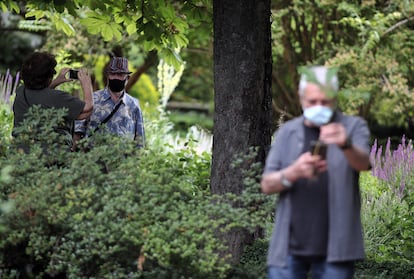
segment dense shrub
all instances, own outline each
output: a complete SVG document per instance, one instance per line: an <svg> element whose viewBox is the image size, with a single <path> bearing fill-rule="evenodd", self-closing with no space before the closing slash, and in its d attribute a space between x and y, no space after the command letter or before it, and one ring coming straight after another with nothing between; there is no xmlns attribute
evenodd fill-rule
<svg viewBox="0 0 414 279"><path fill-rule="evenodd" d="M4 154L11 139L11 135L13 119L13 114L9 104L4 104L0 102L0 128L1 126L0 133L0 154Z"/></svg>
<svg viewBox="0 0 414 279"><path fill-rule="evenodd" d="M414 152L411 140L407 141L403 135L401 142L395 150L390 149L391 144L389 140L384 149L375 142L372 148L371 157L373 164L372 173L365 173L361 178L361 184L364 201L362 211L362 215L365 231L365 239L368 262L370 266L378 266L378 274L385 274L394 278L412 278L414 274L414 233L414 190L413 186L414 178Z"/></svg>
<svg viewBox="0 0 414 279"><path fill-rule="evenodd" d="M0 128L0 155L6 150L8 145L11 138L11 134L13 121L12 105L14 98L14 94L18 83L20 79L19 72L16 76L13 81L13 77L8 70L4 75L0 72Z"/></svg>
<svg viewBox="0 0 414 279"><path fill-rule="evenodd" d="M171 152L159 145L150 146L137 151L132 143L114 136L94 135L93 148L88 152L69 152L52 143L57 140L52 128L42 128L48 133L38 137L42 145L31 141L31 151L27 155L12 148L0 160L0 166L11 166L11 180L0 181L0 191L4 200L13 200L15 209L2 217L4 229L0 234L0 278L27 277L44 278L174 278L224 278L230 268L225 257L218 256L225 250L225 245L215 236L218 231L238 227L252 230L265 223L266 209L251 208L258 196L263 204L263 197L259 193L256 179L246 179L246 196L235 197L242 206L233 208L220 197L213 197L208 190L210 161L206 154L198 154L190 148L192 144L185 144L186 148ZM46 112L36 110L32 113L38 121L26 122L21 132L30 131L28 135L15 140L26 140L26 144L35 128L46 120L53 121ZM90 142L86 139L80 142L80 147L90 147Z"/></svg>

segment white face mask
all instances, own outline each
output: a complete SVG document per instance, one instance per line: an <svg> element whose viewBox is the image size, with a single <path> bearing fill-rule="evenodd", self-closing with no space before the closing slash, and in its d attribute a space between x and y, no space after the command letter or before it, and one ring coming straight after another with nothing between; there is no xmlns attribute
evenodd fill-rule
<svg viewBox="0 0 414 279"><path fill-rule="evenodd" d="M330 121L333 114L333 112L332 108L324 106L318 105L319 106L314 106L304 109L304 110L303 114L305 118L313 124L319 127L326 124Z"/></svg>

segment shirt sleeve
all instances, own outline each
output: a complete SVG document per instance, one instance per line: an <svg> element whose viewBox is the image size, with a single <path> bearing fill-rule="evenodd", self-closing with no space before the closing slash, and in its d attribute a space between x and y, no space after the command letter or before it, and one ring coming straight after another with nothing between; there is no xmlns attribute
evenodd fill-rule
<svg viewBox="0 0 414 279"><path fill-rule="evenodd" d="M50 96L56 96L57 99L54 102L54 106L58 108L62 107L66 107L68 110L67 119L71 121L76 119L81 113L82 112L85 105L85 102L80 99L65 92L64 91L56 90L56 93Z"/></svg>
<svg viewBox="0 0 414 279"><path fill-rule="evenodd" d="M355 121L353 126L351 130L351 135L353 144L364 150L365 152L369 154L371 149L370 141L370 133L366 120L365 120L360 117L354 117Z"/></svg>
<svg viewBox="0 0 414 279"><path fill-rule="evenodd" d="M88 122L84 119L82 120L75 120L74 125L74 132L76 133L80 133L84 135L86 134L87 126Z"/></svg>
<svg viewBox="0 0 414 279"><path fill-rule="evenodd" d="M279 130L275 132L274 136L274 140L270 148L266 161L263 173L264 174L271 172L280 170L282 165L282 164L281 160L282 156L281 154L284 148L282 144L281 144L283 133L283 129L279 127Z"/></svg>

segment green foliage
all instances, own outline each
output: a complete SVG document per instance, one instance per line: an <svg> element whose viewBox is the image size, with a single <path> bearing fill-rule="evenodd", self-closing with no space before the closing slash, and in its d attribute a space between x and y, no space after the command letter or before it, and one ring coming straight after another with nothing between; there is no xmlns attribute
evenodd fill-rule
<svg viewBox="0 0 414 279"><path fill-rule="evenodd" d="M410 278L413 274L412 264L414 257L414 240L412 232L414 231L414 218L413 214L414 204L414 192L412 186L414 175L412 166L412 162L413 155L411 141L406 144L404 138L402 142L396 150L391 150L389 141L382 155L382 148L374 144L372 154L373 168L372 173L364 173L361 177L361 185L363 201L362 212L362 218L365 230L365 240L368 259L378 265L393 266L397 266L395 271L385 270L383 273L388 275L394 272L401 275L395 277L402 278ZM400 277L405 275L409 277Z"/></svg>
<svg viewBox="0 0 414 279"><path fill-rule="evenodd" d="M228 279L263 279L267 278L267 272L266 258L269 244L268 240L259 239L251 245L245 247L245 250L240 261L240 264L232 268L232 272L229 274Z"/></svg>
<svg viewBox="0 0 414 279"><path fill-rule="evenodd" d="M10 105L6 104L4 104L0 102L0 127L2 127L0 130L0 154L4 154L4 153L8 146L11 139L11 134L13 126L13 114Z"/></svg>
<svg viewBox="0 0 414 279"><path fill-rule="evenodd" d="M298 97L294 94L299 77L295 71L297 66L320 64L339 67L339 80L342 89L339 93L339 107L347 113L363 116L368 122L388 126L407 127L412 124L414 101L411 97L414 83L412 57L414 56L412 23L414 19L414 12L412 1L395 1L389 2L367 1L327 1L295 1L287 3L283 1L273 1L272 44L273 61L275 61L273 72L275 95L278 101L275 105L278 113L290 118L301 113Z"/></svg>
<svg viewBox="0 0 414 279"><path fill-rule="evenodd" d="M153 83L149 75L145 74L141 74L140 78L136 84L130 89L128 93L135 97L139 99L141 105L144 111L148 111L149 110L154 111L159 104L160 95Z"/></svg>
<svg viewBox="0 0 414 279"><path fill-rule="evenodd" d="M61 148L51 148L60 136L54 133L53 127L62 115L34 109L29 115L13 145L5 155L0 157L0 166L10 166L9 179L0 181L1 199L13 201L16 209L3 215L4 230L0 232L0 273L3 278L24 277L43 278L49 276L64 276L68 278L155 278L224 278L230 267L226 261L230 255L223 256L226 246L215 234L234 228L253 230L265 223L262 216L267 216L268 208L253 206L264 204L264 197L260 194L257 180L247 177L256 177L260 166L254 166L246 172L245 193L237 197L213 197L208 190L211 154L206 152L198 153L194 147L198 144L190 139L180 147L165 148L168 141L163 132L169 130L158 127L160 141L150 140L154 144L138 151L132 142L112 135L94 135L93 148L88 152L68 152ZM35 128L46 133L37 137L38 141L31 142L29 154L20 153L15 147L26 143ZM83 148L90 146L89 139L83 139L78 145ZM234 207L227 202L232 198L240 206ZM38 123L51 123L47 128Z"/></svg>
<svg viewBox="0 0 414 279"><path fill-rule="evenodd" d="M326 74L325 81L326 84L321 84L317 78L315 74L310 68L303 66L298 68L298 73L305 76L307 81L315 84L319 85L322 89L329 97L334 98L337 94L336 90L330 86L328 85L332 85L332 80L336 75L337 77L338 68L334 67L332 67L328 69Z"/></svg>
<svg viewBox="0 0 414 279"><path fill-rule="evenodd" d="M11 74L7 71L5 75L0 74L0 127L2 127L0 131L0 155L5 153L11 139L11 133L13 126L13 120L12 103L14 99L16 88L19 82L19 72L16 76L14 80Z"/></svg>
<svg viewBox="0 0 414 279"><path fill-rule="evenodd" d="M382 125L391 126L407 127L411 120L414 103L411 97L413 81L412 76L411 58L414 54L412 46L413 31L408 25L413 19L413 10L408 8L401 2L397 2L392 5L383 7L375 7L371 5L360 6L347 3L339 5L339 11L344 12L344 16L337 22L342 26L356 30L358 41L351 46L338 45L338 51L334 58L329 59L328 63L341 66L343 86L351 92L356 92L355 98L341 99L341 107L349 113L359 114L370 121L374 121ZM365 98L358 98L362 93Z"/></svg>
<svg viewBox="0 0 414 279"><path fill-rule="evenodd" d="M364 260L366 261L356 263L356 267L355 278L360 279L378 279L401 278L408 279L414 277L414 267L413 263L403 263L394 261L384 262L378 262L371 260Z"/></svg>
<svg viewBox="0 0 414 279"><path fill-rule="evenodd" d="M182 133L186 133L190 127L194 126L195 125L211 131L213 130L213 119L207 115L201 113L191 112L172 112L168 114L170 121L174 123L174 126L177 131L181 131Z"/></svg>
<svg viewBox="0 0 414 279"><path fill-rule="evenodd" d="M71 24L69 22L68 17L70 17L71 16L66 13L57 14L50 10L37 10L34 5L29 3L27 7L28 7L28 11L25 16L27 18L35 17L36 21L40 21L44 18L48 18L53 25L55 26L57 31L63 31L65 34L70 35L74 35L75 31ZM40 24L39 27L42 28L43 24ZM38 24L36 23L32 23L36 26Z"/></svg>
<svg viewBox="0 0 414 279"><path fill-rule="evenodd" d="M12 11L17 12L15 13L20 13L20 8L17 2L15 1L10 0L0 1L0 7L3 12Z"/></svg>
<svg viewBox="0 0 414 279"><path fill-rule="evenodd" d="M1 233L4 229L3 224L3 218L2 216L11 212L14 208L14 203L11 201L5 201L2 199L0 199L0 231ZM11 170L12 170L10 166L6 166L6 167L0 169L0 181L2 181L8 183L12 180L10 174Z"/></svg>
<svg viewBox="0 0 414 279"><path fill-rule="evenodd" d="M387 233L387 238L383 238L384 242L378 241L374 242L378 245L375 256L383 260L393 259L403 262L411 262L414 258L414 237L412 233L414 230L414 217L413 213L414 203L414 190L412 186L414 181L413 146L410 139L407 143L403 135L401 142L395 150L391 150L391 144L389 140L384 149L384 154L382 154L382 146L379 146L375 143L372 149L371 158L373 165L372 174L379 179L378 188L382 190L380 196L370 204L375 207L377 216L382 219L382 226L377 226L376 229L383 228Z"/></svg>
<svg viewBox="0 0 414 279"><path fill-rule="evenodd" d="M203 21L211 22L208 12L212 9L212 1L187 1L181 2L164 0L148 1L97 1L82 1L78 0L45 2L36 0L27 1L26 7L28 11L25 17L34 17L37 21L45 19L51 22L57 31L62 31L68 36L75 36L77 32L74 26L72 18L76 17L80 18L79 22L86 27L90 34L98 35L105 41L120 41L129 36L135 36L138 43L142 45L146 51L156 50L163 59L178 69L182 61L177 50L188 46L188 35L193 27L201 28Z"/></svg>

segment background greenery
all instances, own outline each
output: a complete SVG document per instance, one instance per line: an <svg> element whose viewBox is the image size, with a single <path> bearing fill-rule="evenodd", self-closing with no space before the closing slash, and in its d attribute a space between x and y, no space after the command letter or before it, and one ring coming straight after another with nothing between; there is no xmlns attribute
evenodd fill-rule
<svg viewBox="0 0 414 279"><path fill-rule="evenodd" d="M149 147L136 154L123 140L99 138L101 147L86 153L64 153L54 149L53 161L34 145L33 152L27 155L15 151L11 136L12 114L3 89L0 110L0 159L2 198L0 231L1 235L0 278L14 278L25 275L40 278L67 276L71 278L155 278L265 278L265 259L275 201L260 194L257 182L260 166L253 165L246 172L245 190L241 200L228 196L233 208L208 192L211 138L207 130L212 128L211 113L168 111L168 100L201 103L213 108L212 17L212 1L198 1L197 6L187 6L194 1L178 1L174 5L160 5L161 0L149 1L147 13L153 19L143 32L121 32L122 45L98 28L111 26L115 38L129 19L119 24L114 18L111 22L86 9L81 11L82 21L74 19L75 4L85 1L66 1L67 11L59 1L50 1L62 14L46 9L44 1L27 1L30 5L20 7L19 12L1 16L1 74L11 69L12 77L16 76L24 56L35 49L47 50L57 55L60 67L88 67L102 83L102 70L110 52L120 47L130 61L131 70L139 69L145 61L150 50L157 49L158 64L148 69L130 92L139 98L145 111ZM367 119L373 134L373 153L378 163L372 173L363 173L361 183L367 260L358 264L357 278L414 278L413 239L412 143L413 81L413 17L414 5L412 1L276 1L272 2L273 97L275 130L279 123L301 113L296 94L297 66L318 63L340 66L341 93L339 106L346 112L360 115ZM218 236L217 231L235 228L249 230L252 234L264 230L264 238L248 246L239 265L230 267L221 253L225 245ZM98 1L88 1L96 11L102 9L122 18L141 11L122 9L128 1L119 1L105 7ZM175 48L155 41L161 34L176 42ZM0 1L1 8L16 12L16 1ZM63 88L78 95L79 85L72 83ZM99 22L94 28L82 12ZM185 20L170 11L187 15ZM240 155L239 159L248 160L250 155ZM174 66L166 68L165 60ZM203 129L194 128L193 124L200 125ZM386 176L382 175L385 168L389 171Z"/></svg>
<svg viewBox="0 0 414 279"><path fill-rule="evenodd" d="M265 196L259 191L260 164L252 164L245 170L244 191L241 196L212 196L209 190L211 146L203 133L194 128L185 135L179 135L161 111L157 120L147 123L148 147L137 151L130 143L116 137L102 135L95 137L94 146L89 152L70 153L54 144L59 136L54 134L49 124L37 138L49 146L45 151L40 144L30 141L39 122L57 124L63 113L58 111L52 116L46 111L34 109L34 120L27 122L20 132L28 134L15 141L10 136L10 130L4 129L2 137L5 148L1 150L0 162L1 170L0 189L2 202L0 208L0 274L2 278L215 278L264 278L267 247L273 223L274 197ZM403 137L395 150L391 148L391 141L385 146L374 144L371 155L375 163L372 172L366 172L361 175L362 211L367 260L358 264L356 278L411 278L414 274L413 255L414 205L413 182L414 155L412 142ZM239 264L230 266L223 253L226 243L219 238L220 232L230 229L247 230L251 233L264 232L265 236L247 247ZM0 120L7 127L11 127L12 118L10 104L3 103ZM254 162L254 151L234 159L234 167L238 167L249 161ZM31 145L31 151L28 155L18 151L17 146L22 142ZM87 139L80 143L81 147L91 146Z"/></svg>

